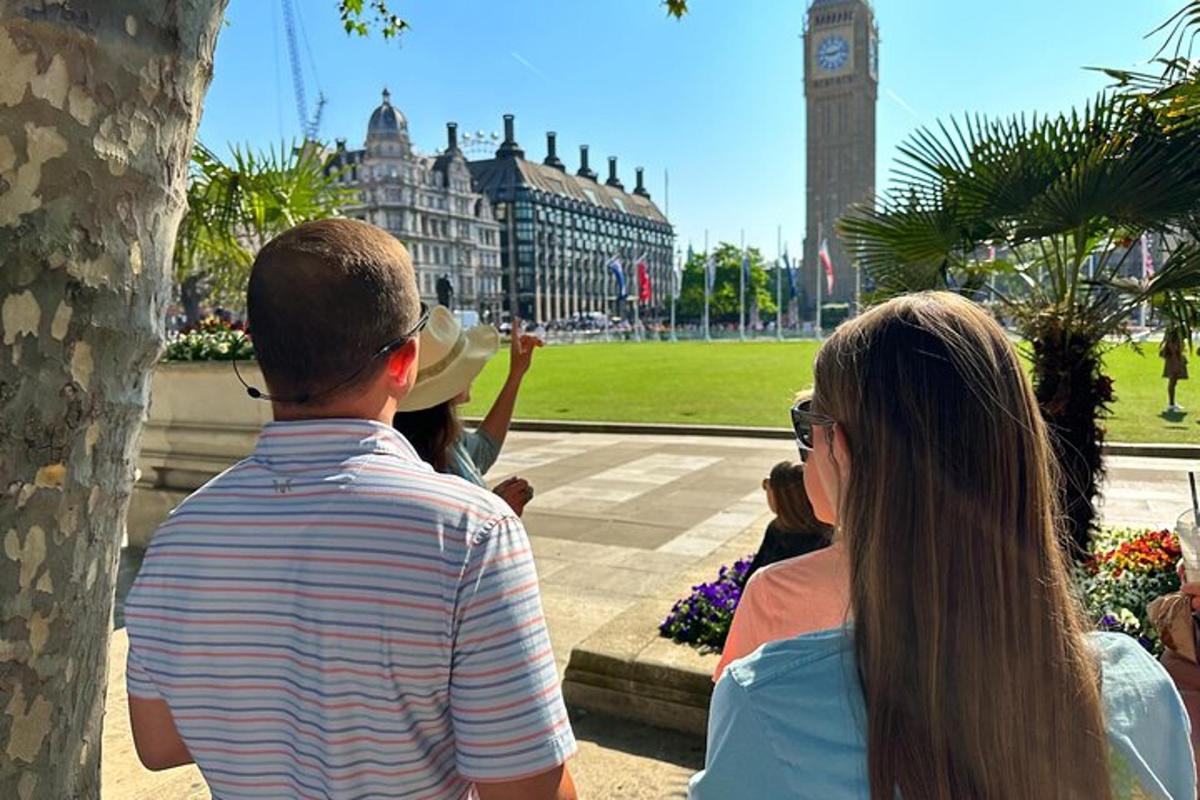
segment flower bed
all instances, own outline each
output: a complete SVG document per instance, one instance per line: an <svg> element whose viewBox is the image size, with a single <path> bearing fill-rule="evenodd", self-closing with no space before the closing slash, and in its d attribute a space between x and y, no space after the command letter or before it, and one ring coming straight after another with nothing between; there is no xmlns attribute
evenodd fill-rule
<svg viewBox="0 0 1200 800"><path fill-rule="evenodd" d="M1149 622L1146 607L1155 598L1178 591L1181 583L1175 568L1181 556L1177 537L1169 531L1140 531L1124 529L1108 529L1097 535L1093 541L1093 555L1078 569L1077 577L1088 614L1099 629L1122 632L1134 637L1151 653L1158 654L1163 649L1157 633ZM745 584L751 560L749 556L731 566L722 566L715 582L696 585L688 596L676 602L667 617L659 626L660 634L677 642L722 650Z"/></svg>
<svg viewBox="0 0 1200 800"><path fill-rule="evenodd" d="M215 317L208 317L194 326L168 338L163 361L245 360L254 358L254 350L247 331L240 323L230 323Z"/></svg>
<svg viewBox="0 0 1200 800"><path fill-rule="evenodd" d="M1158 654L1163 649L1157 633L1149 622L1146 610L1148 604L1157 597L1177 591L1180 587L1180 580L1176 570L1181 554L1177 536L1166 530L1143 532L1128 530L1107 530L1093 541L1093 556L1082 566L1080 577L1086 605L1092 618L1101 629L1123 632L1135 638L1151 653Z"/></svg>
<svg viewBox="0 0 1200 800"><path fill-rule="evenodd" d="M694 586L690 595L676 602L667 617L659 626L660 634L677 642L711 648L720 651L724 646L753 558L753 553L731 566L722 566L715 581Z"/></svg>

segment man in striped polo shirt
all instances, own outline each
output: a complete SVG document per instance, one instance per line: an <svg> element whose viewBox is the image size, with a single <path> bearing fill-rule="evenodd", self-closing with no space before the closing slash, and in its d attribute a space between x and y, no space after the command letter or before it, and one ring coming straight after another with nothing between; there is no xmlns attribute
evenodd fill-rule
<svg viewBox="0 0 1200 800"><path fill-rule="evenodd" d="M399 242L378 228L354 220L326 220L298 226L267 243L254 262L248 293L249 322L268 393L248 391L272 402L275 421L265 426L253 453L187 498L157 531L125 607L129 634L128 695L135 745L145 766L158 770L195 761L215 797L450 798L574 800L575 792L565 762L577 749L561 696L527 534L501 499L456 477L435 473L389 425L399 400L414 385L422 312L409 255Z"/></svg>

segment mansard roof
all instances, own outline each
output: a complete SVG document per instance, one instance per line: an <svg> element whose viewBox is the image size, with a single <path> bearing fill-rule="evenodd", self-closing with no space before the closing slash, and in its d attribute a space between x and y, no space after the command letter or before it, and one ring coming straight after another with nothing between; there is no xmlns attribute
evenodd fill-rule
<svg viewBox="0 0 1200 800"><path fill-rule="evenodd" d="M599 182L569 174L557 168L519 158L506 157L468 162L477 189L490 197L507 199L510 186L519 186L595 206L608 211L635 216L660 224L669 224L668 220L651 199L623 191Z"/></svg>

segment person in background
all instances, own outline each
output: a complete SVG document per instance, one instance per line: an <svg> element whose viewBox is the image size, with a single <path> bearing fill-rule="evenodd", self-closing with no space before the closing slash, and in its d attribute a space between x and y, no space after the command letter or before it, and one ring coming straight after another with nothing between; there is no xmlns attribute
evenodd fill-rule
<svg viewBox="0 0 1200 800"><path fill-rule="evenodd" d="M421 458L439 472L456 475L486 489L484 477L497 458L508 433L522 381L531 364L533 350L543 344L529 334L514 334L511 342L508 378L492 406L476 431L465 430L458 416L457 406L469 402L471 385L498 348L499 338L494 326L480 325L464 330L458 319L448 310L440 306L430 311L429 322L421 336L421 358L413 391L400 401L392 424L413 446ZM520 515L533 495L533 488L524 478L512 477L498 484L494 490ZM519 319L512 330L520 331Z"/></svg>
<svg viewBox="0 0 1200 800"><path fill-rule="evenodd" d="M1179 380L1188 380L1187 360L1183 346L1184 340L1178 329L1173 327L1168 327L1159 348L1159 354L1164 363L1163 376L1168 382L1167 390L1169 403L1165 413L1171 414L1182 413L1185 409L1177 403L1176 393Z"/></svg>
<svg viewBox="0 0 1200 800"><path fill-rule="evenodd" d="M822 346L814 365L814 397L792 409L807 487L817 518L836 526L847 552L851 623L767 644L734 663L715 686L710 710L705 768L689 782L691 800L752 797L956 800L960 798L1037 798L1041 800L1196 797L1187 711L1164 669L1128 635L1090 632L1075 592L1061 540L1051 441L1019 355L997 323L982 308L954 294L933 291L896 298L843 323Z"/></svg>
<svg viewBox="0 0 1200 800"><path fill-rule="evenodd" d="M751 653L766 642L790 638L807 632L835 627L845 622L849 606L849 583L845 549L833 540L834 529L817 519L805 489L803 465L780 461L763 482L769 506L777 516L769 525L753 561L719 661L714 670L713 680L717 681L730 663Z"/></svg>
<svg viewBox="0 0 1200 800"><path fill-rule="evenodd" d="M777 516L769 523L747 574L747 581L761 568L780 561L813 552L829 545L832 539L833 529L816 519L804 488L803 465L785 461L776 464L762 483L769 509Z"/></svg>
<svg viewBox="0 0 1200 800"><path fill-rule="evenodd" d="M425 322L409 253L392 235L363 221L335 218L301 224L272 239L257 255L250 275L247 301L256 354L268 392L248 386L250 396L271 401L274 420L263 427L254 452L188 497L157 531L127 600L129 713L135 747L143 764L156 771L195 761L215 797L474 798L481 800L575 800L576 793L565 763L577 751L546 626L528 536L511 509L490 492L434 471L390 425L398 401L412 391L418 360L418 334Z"/></svg>

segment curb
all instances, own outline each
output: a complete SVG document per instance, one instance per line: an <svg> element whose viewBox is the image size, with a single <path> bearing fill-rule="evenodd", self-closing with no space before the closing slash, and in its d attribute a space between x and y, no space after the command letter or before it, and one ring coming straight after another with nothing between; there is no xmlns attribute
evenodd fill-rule
<svg viewBox="0 0 1200 800"><path fill-rule="evenodd" d="M791 440L795 436L790 428L713 425L613 422L568 420L514 420L510 429L519 431L553 433L583 433L629 435L657 435L729 438L752 438L770 440ZM1103 453L1108 456L1200 460L1200 445L1160 443L1131 443L1113 442L1104 444ZM463 420L473 425L480 423L480 418L471 417Z"/></svg>
<svg viewBox="0 0 1200 800"><path fill-rule="evenodd" d="M673 579L665 581L657 593L638 601L572 648L562 681L562 693L569 707L600 712L628 721L664 728L701 738L706 735L708 713L713 686L711 676L719 656L660 637L657 627L676 600L686 595L690 586L711 579L721 565L731 563L755 548L761 536L761 526L769 515L765 513L744 529Z"/></svg>

